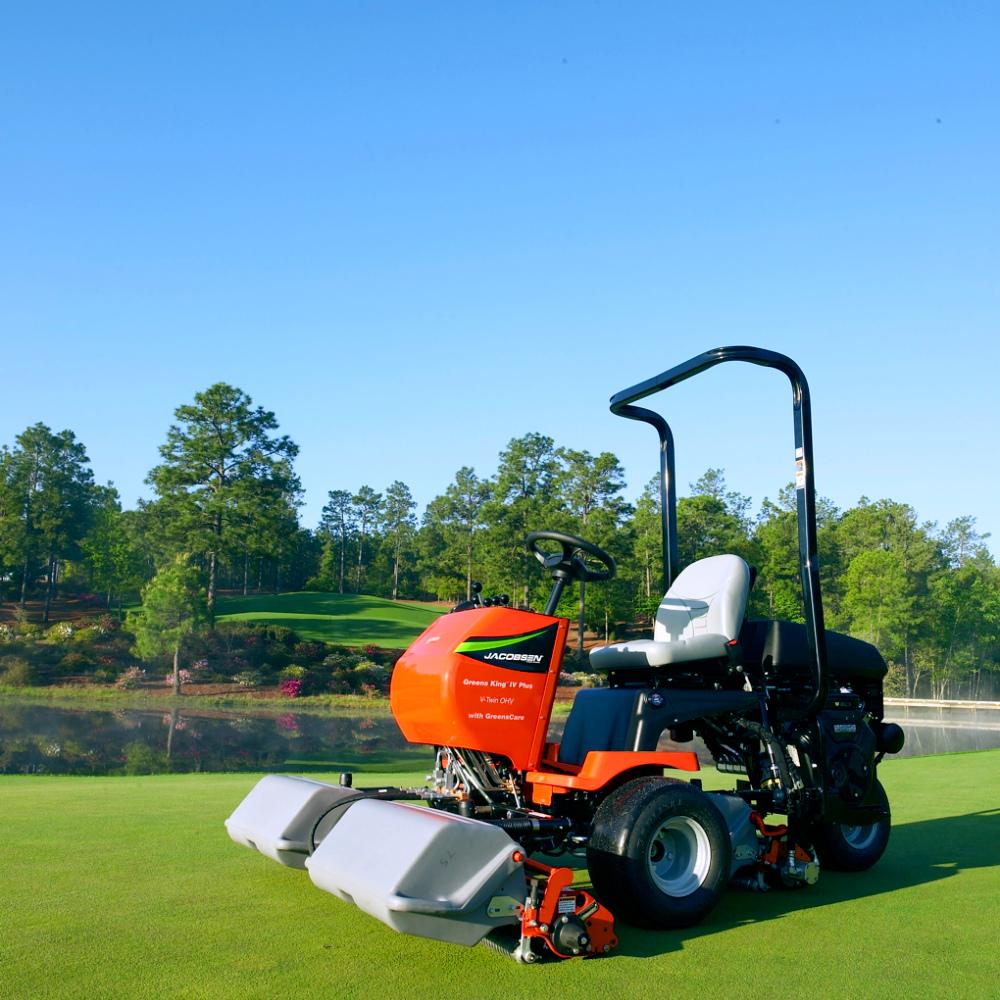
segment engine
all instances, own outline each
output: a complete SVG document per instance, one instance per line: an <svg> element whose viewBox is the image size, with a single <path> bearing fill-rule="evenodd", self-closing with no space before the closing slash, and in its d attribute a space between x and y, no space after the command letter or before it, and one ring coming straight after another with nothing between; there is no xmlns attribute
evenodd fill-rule
<svg viewBox="0 0 1000 1000"><path fill-rule="evenodd" d="M864 823L868 818L863 811L872 789L875 773L874 762L878 741L867 717L864 702L856 693L845 687L829 695L826 705L813 723L798 729L789 745L789 751L793 758L798 757L799 771L804 783L820 791L823 798L823 814L828 821Z"/></svg>

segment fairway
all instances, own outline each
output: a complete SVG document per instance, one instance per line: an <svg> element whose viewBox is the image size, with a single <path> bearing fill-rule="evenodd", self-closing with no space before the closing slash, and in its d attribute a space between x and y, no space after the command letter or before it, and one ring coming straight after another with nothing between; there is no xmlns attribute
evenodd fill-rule
<svg viewBox="0 0 1000 1000"><path fill-rule="evenodd" d="M367 595L308 592L290 592L276 595L261 595L219 598L217 620L242 620L282 626L294 630L301 638L351 646L377 645L388 648L404 648L445 610L422 603L396 601Z"/></svg>
<svg viewBox="0 0 1000 1000"><path fill-rule="evenodd" d="M685 931L654 933L619 924L621 947L609 958L525 968L480 947L468 949L402 936L312 886L305 873L286 869L229 841L221 823L258 778L250 775L159 776L136 778L0 777L0 879L0 995L18 1000L165 997L206 998L418 998L659 997L995 997L1000 965L995 944L1000 913L1000 812L996 790L1000 751L885 762L880 770L894 806L895 824L888 853L873 870L860 876L825 872L816 887L761 895L730 891L702 926ZM422 774L385 776L394 783L422 778Z"/></svg>

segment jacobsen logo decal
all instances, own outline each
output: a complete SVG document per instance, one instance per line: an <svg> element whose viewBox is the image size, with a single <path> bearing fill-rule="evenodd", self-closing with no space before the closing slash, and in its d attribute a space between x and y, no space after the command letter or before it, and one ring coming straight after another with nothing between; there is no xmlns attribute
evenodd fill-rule
<svg viewBox="0 0 1000 1000"><path fill-rule="evenodd" d="M544 673L547 669L553 651L557 628L556 623L542 629L518 635L493 637L473 636L456 647L455 652L479 661L515 670Z"/></svg>

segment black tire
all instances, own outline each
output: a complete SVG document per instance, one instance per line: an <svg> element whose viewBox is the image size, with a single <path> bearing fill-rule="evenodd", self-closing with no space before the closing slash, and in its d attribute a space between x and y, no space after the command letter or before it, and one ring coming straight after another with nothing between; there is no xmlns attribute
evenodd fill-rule
<svg viewBox="0 0 1000 1000"><path fill-rule="evenodd" d="M891 814L887 795L881 783L875 779L869 801L883 810L885 816L872 824L863 826L835 823L821 823L814 832L815 847L822 866L834 870L856 872L867 870L881 858L888 844L891 830Z"/></svg>
<svg viewBox="0 0 1000 1000"><path fill-rule="evenodd" d="M653 778L642 778L626 783L602 801L595 815L594 832L587 850L589 871L597 897L617 916L637 925L662 929L688 927L701 921L717 902L730 876L731 846L728 828L720 811L706 794L683 782Z"/></svg>

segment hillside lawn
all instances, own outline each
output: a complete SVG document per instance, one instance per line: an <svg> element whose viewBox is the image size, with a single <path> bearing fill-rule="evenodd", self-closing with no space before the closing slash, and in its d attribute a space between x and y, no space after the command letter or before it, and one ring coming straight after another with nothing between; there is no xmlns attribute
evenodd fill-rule
<svg viewBox="0 0 1000 1000"><path fill-rule="evenodd" d="M367 595L307 592L289 592L275 595L253 595L245 597L224 596L218 599L217 620L241 620L282 626L293 630L303 639L356 647L372 644L387 648L404 648L447 608L419 602L397 601Z"/></svg>
<svg viewBox="0 0 1000 1000"><path fill-rule="evenodd" d="M175 775L129 778L0 777L0 996L28 1000L84 998L407 998L680 997L973 997L995 997L1000 969L1000 801L996 792L1000 750L886 762L880 771L894 807L895 825L888 853L874 869L860 876L825 872L816 887L762 895L732 891L699 928L658 934L619 924L621 946L611 957L523 968L481 946L468 949L400 935L312 886L305 873L284 868L229 841L222 822L258 778L252 775ZM358 783L421 781L422 774L368 773ZM722 787L729 781L710 772L704 776Z"/></svg>

